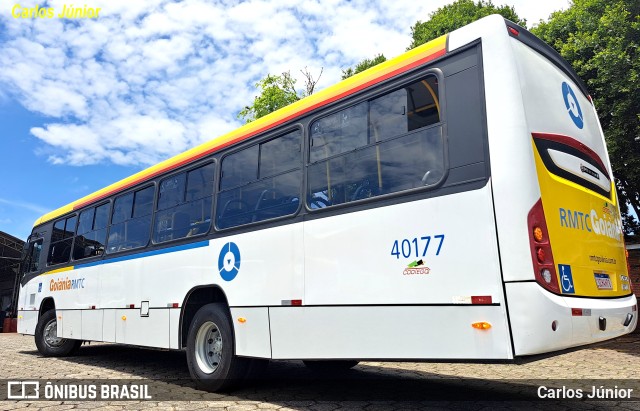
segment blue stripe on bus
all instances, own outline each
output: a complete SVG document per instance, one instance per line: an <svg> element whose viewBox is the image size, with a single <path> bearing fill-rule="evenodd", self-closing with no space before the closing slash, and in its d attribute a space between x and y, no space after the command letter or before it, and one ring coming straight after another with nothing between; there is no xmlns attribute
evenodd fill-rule
<svg viewBox="0 0 640 411"><path fill-rule="evenodd" d="M181 245L178 246L149 251L137 254L128 255L114 258L102 261L98 261L84 264L76 265L74 269L84 268L106 264L136 259L169 253L204 247L209 246L209 240L199 242Z"/></svg>

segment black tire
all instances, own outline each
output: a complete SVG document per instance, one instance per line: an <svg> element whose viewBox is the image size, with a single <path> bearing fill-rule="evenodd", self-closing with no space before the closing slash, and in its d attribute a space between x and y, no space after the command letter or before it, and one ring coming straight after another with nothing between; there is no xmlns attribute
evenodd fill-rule
<svg viewBox="0 0 640 411"><path fill-rule="evenodd" d="M189 327L186 350L188 367L192 378L199 389L213 392L228 391L238 386L247 374L248 360L235 355L235 344L233 330L227 307L222 304L209 304L200 308L196 313Z"/></svg>
<svg viewBox="0 0 640 411"><path fill-rule="evenodd" d="M56 329L57 325L56 311L52 309L41 315L38 321L35 331L35 342L38 350L44 357L62 357L72 355L77 352L83 341L81 340L58 338Z"/></svg>
<svg viewBox="0 0 640 411"><path fill-rule="evenodd" d="M345 371L350 369L358 365L359 361L353 360L307 360L302 362L306 365L305 366L314 371L321 372L336 372Z"/></svg>

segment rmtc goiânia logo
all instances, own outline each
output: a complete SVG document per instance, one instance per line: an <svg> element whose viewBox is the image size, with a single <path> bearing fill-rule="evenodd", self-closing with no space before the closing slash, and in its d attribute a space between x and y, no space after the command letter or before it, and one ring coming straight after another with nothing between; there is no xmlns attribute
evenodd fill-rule
<svg viewBox="0 0 640 411"><path fill-rule="evenodd" d="M621 240L622 236L622 221L617 217L615 208L610 204L605 202L601 210L592 209L590 212L583 212L563 208L559 208L560 226L569 228L586 231L593 234L606 236L616 240Z"/></svg>

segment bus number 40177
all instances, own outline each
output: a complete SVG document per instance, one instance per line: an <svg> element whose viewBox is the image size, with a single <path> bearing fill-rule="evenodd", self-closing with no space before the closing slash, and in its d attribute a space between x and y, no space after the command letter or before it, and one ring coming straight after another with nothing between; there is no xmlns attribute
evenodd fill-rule
<svg viewBox="0 0 640 411"><path fill-rule="evenodd" d="M426 256L430 245L432 236L423 236L419 238L416 237L412 239L395 240L392 247L391 254L397 257L395 259L399 259L401 254L405 258L410 258L413 254L417 258ZM435 255L439 256L445 237L444 233L438 235L434 235L433 238L439 240L439 241ZM421 256L419 253L420 249L422 251Z"/></svg>

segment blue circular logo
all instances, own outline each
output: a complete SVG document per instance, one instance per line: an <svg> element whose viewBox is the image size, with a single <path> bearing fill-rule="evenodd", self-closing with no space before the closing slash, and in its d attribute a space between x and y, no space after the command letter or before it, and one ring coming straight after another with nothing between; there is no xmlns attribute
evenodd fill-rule
<svg viewBox="0 0 640 411"><path fill-rule="evenodd" d="M241 261L239 247L233 242L229 242L222 247L219 256L218 266L221 277L226 281L230 281L234 279L238 273L240 268L240 263Z"/></svg>
<svg viewBox="0 0 640 411"><path fill-rule="evenodd" d="M562 91L566 108L572 120L576 126L580 129L584 127L583 115L575 94L571 87L566 82L562 82Z"/></svg>

